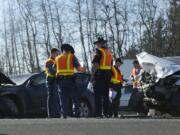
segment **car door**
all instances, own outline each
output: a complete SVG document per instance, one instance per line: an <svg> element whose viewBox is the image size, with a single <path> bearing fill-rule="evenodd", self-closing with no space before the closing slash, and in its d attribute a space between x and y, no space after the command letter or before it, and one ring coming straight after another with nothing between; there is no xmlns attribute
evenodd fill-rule
<svg viewBox="0 0 180 135"><path fill-rule="evenodd" d="M82 73L76 73L75 76L76 80L76 84L77 88L81 95L82 93L83 95L83 91L84 93L87 88L87 86L90 80L90 74Z"/></svg>
<svg viewBox="0 0 180 135"><path fill-rule="evenodd" d="M133 89L132 86L133 85L126 85L128 86L123 86L121 90L120 106L120 108L128 108L129 101L132 94Z"/></svg>
<svg viewBox="0 0 180 135"><path fill-rule="evenodd" d="M36 111L36 113L40 113L46 110L46 100L47 96L46 83L46 78L44 72L39 74L38 74L31 78L28 82L28 85L27 83L26 89L29 95L32 105L31 105L34 111Z"/></svg>

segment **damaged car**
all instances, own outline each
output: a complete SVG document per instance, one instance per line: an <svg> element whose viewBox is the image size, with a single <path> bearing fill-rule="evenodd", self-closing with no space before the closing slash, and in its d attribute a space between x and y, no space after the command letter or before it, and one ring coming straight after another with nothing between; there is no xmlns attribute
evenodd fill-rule
<svg viewBox="0 0 180 135"><path fill-rule="evenodd" d="M2 75L0 79L1 84L0 89L0 117L46 117L47 115L46 101L47 97L46 82L46 77L45 72L41 72L41 73L32 74L31 76L24 80L22 84L17 85L7 77L3 74L0 74L1 75ZM90 79L90 75L85 73L76 73L75 75L76 77L77 89L80 95L80 116L83 117L89 117L93 116L94 110L94 100L93 93L87 89L87 85ZM72 105L69 106L69 111L71 111Z"/></svg>
<svg viewBox="0 0 180 135"><path fill-rule="evenodd" d="M147 113L150 109L154 109L162 114L169 114L173 116L180 116L180 65L174 62L161 58L151 55L145 52L143 52L139 54L138 53L137 58L142 67L144 71L142 72L140 82L139 91L133 98L140 102L136 102L138 103L134 105L134 108L136 108L136 111Z"/></svg>

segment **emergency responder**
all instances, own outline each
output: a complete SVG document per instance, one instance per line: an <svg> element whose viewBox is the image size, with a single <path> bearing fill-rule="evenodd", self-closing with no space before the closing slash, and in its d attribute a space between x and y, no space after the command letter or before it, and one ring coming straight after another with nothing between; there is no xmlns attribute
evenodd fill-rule
<svg viewBox="0 0 180 135"><path fill-rule="evenodd" d="M134 60L133 63L133 67L131 75L133 83L133 89L137 89L138 88L140 76L142 69L138 61L136 60Z"/></svg>
<svg viewBox="0 0 180 135"><path fill-rule="evenodd" d="M85 72L85 68L80 65L78 61L78 60L74 54L74 49L71 45L67 44L63 44L61 47L61 49L62 53L56 58L55 62L57 70L56 75L57 75L58 85L60 92L62 110L63 118L67 118L68 112L68 101L70 97L72 98L74 106L75 106L74 110L75 114L74 115L75 117L79 117L79 96L78 91L76 87L74 72L75 72L75 67L78 71L83 72Z"/></svg>
<svg viewBox="0 0 180 135"><path fill-rule="evenodd" d="M119 68L120 68L120 67L123 63L121 59L122 58L118 58L115 60L115 64L116 65L112 66L112 72L111 83L110 87L111 87L112 100L110 106L110 116L113 116L113 114L116 119L118 116L119 106L120 104L121 90L123 82L123 77L121 72Z"/></svg>
<svg viewBox="0 0 180 135"><path fill-rule="evenodd" d="M93 43L96 45L96 53L93 59L92 64L93 62L93 66L94 70L96 67L96 71L93 74L93 81L92 79L94 89L95 103L95 116L98 117L102 118L103 117L102 113L102 109L105 117L108 117L109 113L109 88L111 77L112 56L111 52L108 50L106 45L107 41L100 37L99 37L97 41Z"/></svg>
<svg viewBox="0 0 180 135"><path fill-rule="evenodd" d="M60 111L57 110L59 110L57 106L55 106L59 104L57 102L56 104L56 99L58 98L56 98L58 91L57 93L56 78L56 70L54 66L55 62L55 58L58 56L59 52L59 50L55 48L52 48L51 50L49 59L47 60L45 65L46 69L46 79L47 95L47 113L49 118L60 117ZM60 105L59 106L60 108Z"/></svg>
<svg viewBox="0 0 180 135"><path fill-rule="evenodd" d="M142 95L143 97L142 92L141 94L138 90L138 88L140 84L141 75L143 70L142 69L142 68L137 60L134 60L133 62L133 66L131 76L132 81L133 85L133 90L129 101L129 105L128 106L133 110L137 111L139 116L140 115L142 114L138 112L142 112L142 107L139 105L137 107L137 103L138 104L144 104L139 102L143 102L136 99L139 99Z"/></svg>

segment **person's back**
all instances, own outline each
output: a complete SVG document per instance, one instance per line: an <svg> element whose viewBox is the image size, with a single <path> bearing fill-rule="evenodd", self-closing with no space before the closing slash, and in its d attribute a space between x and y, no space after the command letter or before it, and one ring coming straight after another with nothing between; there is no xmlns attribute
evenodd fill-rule
<svg viewBox="0 0 180 135"><path fill-rule="evenodd" d="M52 48L51 51L50 56L46 62L45 65L46 80L47 94L47 113L49 118L60 117L60 112L59 110L60 106L56 106L55 108L55 104L59 105L60 104L60 103L58 100L59 104L57 103L56 104L56 96L54 96L58 93L56 87L56 70L54 66L55 62L55 58L58 56L59 52L59 50L55 48Z"/></svg>
<svg viewBox="0 0 180 135"><path fill-rule="evenodd" d="M116 65L112 66L112 70L111 85L111 91L110 91L113 95L114 92L114 96L112 95L111 99L110 110L110 116L118 117L119 107L120 103L121 91L123 80L123 76L119 68L123 63L121 59L122 58L118 58L117 60L116 58L115 64Z"/></svg>
<svg viewBox="0 0 180 135"><path fill-rule="evenodd" d="M84 72L85 70L85 68L81 67L81 66L78 61L74 54L74 50L71 45L67 44L63 44L61 48L62 53L57 57L55 61L57 69L56 76L57 74L58 86L60 93L61 101L62 105L62 109L63 117L66 118L68 114L68 102L69 98L72 98L73 101L75 106L75 114L73 114L77 117L79 117L79 95L76 86L75 82L75 78L74 73L75 73L74 69L76 68L79 71Z"/></svg>
<svg viewBox="0 0 180 135"><path fill-rule="evenodd" d="M98 38L98 40L93 44L96 44L97 48L96 50L96 54L92 62L94 67L97 69L93 76L94 78L93 80L95 100L95 112L96 117L102 117L102 109L103 107L104 114L107 118L108 117L109 105L109 96L108 98L109 92L109 87L111 76L112 59L112 55L110 51L107 49L106 45L105 45L107 41L102 38ZM103 104L102 106L102 102L103 100Z"/></svg>

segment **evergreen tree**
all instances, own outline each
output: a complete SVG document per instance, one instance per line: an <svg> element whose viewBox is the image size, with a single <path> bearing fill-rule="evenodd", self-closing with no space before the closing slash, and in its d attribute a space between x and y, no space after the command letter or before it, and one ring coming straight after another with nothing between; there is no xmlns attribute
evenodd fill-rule
<svg viewBox="0 0 180 135"><path fill-rule="evenodd" d="M168 55L180 55L180 1L178 0L170 0L170 9L168 19L169 17L169 38L167 52L171 53Z"/></svg>

